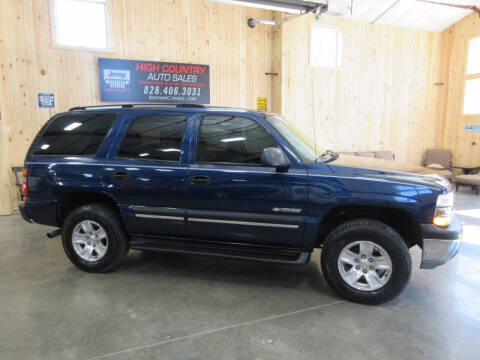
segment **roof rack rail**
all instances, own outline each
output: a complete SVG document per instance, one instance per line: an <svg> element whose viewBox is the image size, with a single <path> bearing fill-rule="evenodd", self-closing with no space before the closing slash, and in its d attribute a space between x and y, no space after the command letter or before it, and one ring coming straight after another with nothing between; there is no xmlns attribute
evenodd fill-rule
<svg viewBox="0 0 480 360"><path fill-rule="evenodd" d="M70 108L69 111L87 110L94 109L117 109L133 107L130 105L99 105L97 106L79 106Z"/></svg>
<svg viewBox="0 0 480 360"><path fill-rule="evenodd" d="M176 107L179 108L204 108L205 106L201 104L191 104L185 103L187 104L177 104Z"/></svg>
<svg viewBox="0 0 480 360"><path fill-rule="evenodd" d="M70 108L69 111L91 110L110 109L122 109L138 107L143 107L147 106L156 107L165 107L190 108L203 108L206 106L199 104L182 104L160 103L138 103L134 104L129 104L109 105L105 105L83 106L79 106Z"/></svg>

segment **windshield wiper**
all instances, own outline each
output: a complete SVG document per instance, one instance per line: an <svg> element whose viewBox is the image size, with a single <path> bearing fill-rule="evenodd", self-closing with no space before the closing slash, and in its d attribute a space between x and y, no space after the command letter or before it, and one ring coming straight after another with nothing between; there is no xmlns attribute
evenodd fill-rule
<svg viewBox="0 0 480 360"><path fill-rule="evenodd" d="M328 149L318 157L315 161L317 164L317 162L324 163L328 163L335 160L339 157L339 154L335 152L330 149Z"/></svg>

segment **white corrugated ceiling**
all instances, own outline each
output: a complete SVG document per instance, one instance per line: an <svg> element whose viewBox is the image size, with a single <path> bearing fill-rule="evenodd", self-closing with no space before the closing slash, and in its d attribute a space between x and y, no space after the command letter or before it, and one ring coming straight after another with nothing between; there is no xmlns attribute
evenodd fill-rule
<svg viewBox="0 0 480 360"><path fill-rule="evenodd" d="M357 20L425 30L436 31L442 31L471 13L472 11L458 8L428 3L416 0L353 0L353 4L349 0L331 0L332 2L337 1L347 1L348 7L348 13L345 17ZM433 0L435 1L460 5L471 5L480 6L480 0ZM353 8L350 9L351 3Z"/></svg>
<svg viewBox="0 0 480 360"><path fill-rule="evenodd" d="M247 6L251 6L281 11L294 12L310 11L315 8L317 4L323 4L328 3L328 11L321 16L339 16L367 22L412 28L433 31L442 31L471 13L471 10L414 0L212 0L214 1ZM446 4L480 7L480 0L429 0Z"/></svg>

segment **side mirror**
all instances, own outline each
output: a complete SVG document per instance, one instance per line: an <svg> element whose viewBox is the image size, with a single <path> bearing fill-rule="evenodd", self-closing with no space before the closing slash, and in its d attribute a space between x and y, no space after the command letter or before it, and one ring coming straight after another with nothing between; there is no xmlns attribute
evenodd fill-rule
<svg viewBox="0 0 480 360"><path fill-rule="evenodd" d="M270 167L275 167L277 171L285 171L291 166L290 161L283 151L279 148L275 147L270 147L264 149L262 153L261 160L263 166Z"/></svg>

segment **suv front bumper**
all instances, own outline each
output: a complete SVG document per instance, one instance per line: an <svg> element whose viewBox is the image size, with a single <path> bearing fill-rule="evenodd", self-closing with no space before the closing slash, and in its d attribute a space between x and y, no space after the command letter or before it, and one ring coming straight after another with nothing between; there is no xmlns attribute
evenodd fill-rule
<svg viewBox="0 0 480 360"><path fill-rule="evenodd" d="M425 269L432 269L449 261L457 254L461 246L462 232L462 225L458 218L454 216L449 226L445 228L440 228L431 224L421 224L423 243L422 259L420 268Z"/></svg>

